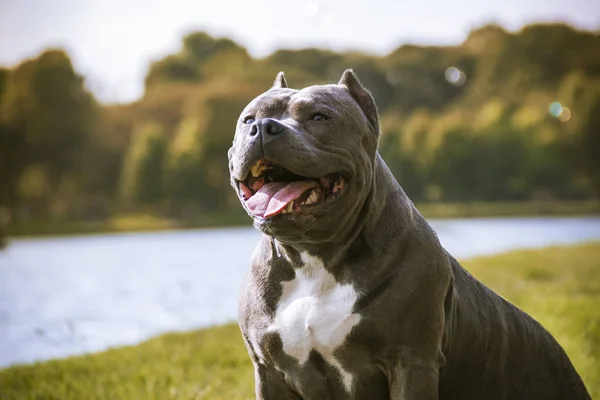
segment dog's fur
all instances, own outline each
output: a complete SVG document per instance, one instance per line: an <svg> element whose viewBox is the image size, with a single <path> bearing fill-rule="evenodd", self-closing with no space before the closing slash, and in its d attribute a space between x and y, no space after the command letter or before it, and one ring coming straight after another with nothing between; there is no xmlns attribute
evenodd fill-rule
<svg viewBox="0 0 600 400"><path fill-rule="evenodd" d="M229 155L232 183L245 205L238 183L244 180L253 164L264 157L300 175L314 178L339 171L349 178L342 194L313 208L267 218L254 216L255 226L264 233L252 257L252 264L240 299L239 324L255 369L257 399L462 399L528 399L590 399L588 392L563 349L539 323L475 279L441 246L433 230L414 207L377 152L380 127L376 106L370 94L349 69L337 85L312 86L298 91L288 88L283 74L279 74L272 89L254 99L242 113ZM271 120L284 127L276 135L262 129ZM323 112L328 119L316 121L309 116ZM252 115L253 124L243 122Z"/></svg>

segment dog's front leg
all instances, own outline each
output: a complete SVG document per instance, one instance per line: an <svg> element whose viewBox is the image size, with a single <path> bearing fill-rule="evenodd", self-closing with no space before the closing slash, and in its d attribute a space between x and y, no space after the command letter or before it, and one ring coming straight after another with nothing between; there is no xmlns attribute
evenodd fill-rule
<svg viewBox="0 0 600 400"><path fill-rule="evenodd" d="M403 360L394 367L390 377L389 386L390 384L390 400L438 400L439 366L437 362L418 361L409 361Z"/></svg>
<svg viewBox="0 0 600 400"><path fill-rule="evenodd" d="M288 386L285 381L283 374L275 369L267 367L261 364L255 364L255 392L257 400L301 400L301 397L292 391Z"/></svg>

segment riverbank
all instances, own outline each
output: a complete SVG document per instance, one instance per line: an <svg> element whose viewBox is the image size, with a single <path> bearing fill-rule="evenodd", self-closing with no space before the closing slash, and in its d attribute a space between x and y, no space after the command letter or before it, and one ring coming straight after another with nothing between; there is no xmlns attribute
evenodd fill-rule
<svg viewBox="0 0 600 400"><path fill-rule="evenodd" d="M195 217L188 220L170 219L158 216L146 214L120 214L101 220L68 220L54 219L32 220L8 226L8 235L13 237L34 236L48 236L73 235L118 232L135 232L217 227L250 226L251 221L241 208L235 212L219 213ZM540 216L567 216L600 215L600 202L592 201L540 201L538 202L479 202L457 203L421 203L416 205L420 212L428 219L453 218Z"/></svg>
<svg viewBox="0 0 600 400"><path fill-rule="evenodd" d="M155 399L253 399L253 375L252 368L236 324L185 333L168 334L133 346L118 348L99 353L0 370L0 400L54 398L63 400L88 399L134 400ZM593 398L600 397L600 383L597 379L597 372L600 368L600 288L600 242L584 245L512 252L495 256L468 260L462 263L469 271L500 294L528 312L544 325L563 346L586 383Z"/></svg>

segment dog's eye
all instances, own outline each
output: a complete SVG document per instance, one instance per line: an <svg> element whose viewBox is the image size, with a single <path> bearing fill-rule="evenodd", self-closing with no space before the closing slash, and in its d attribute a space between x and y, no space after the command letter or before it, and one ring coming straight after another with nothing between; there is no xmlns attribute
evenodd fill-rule
<svg viewBox="0 0 600 400"><path fill-rule="evenodd" d="M251 123L255 122L255 118L251 116L248 116L244 118L243 122L246 124L253 124Z"/></svg>
<svg viewBox="0 0 600 400"><path fill-rule="evenodd" d="M318 113L315 113L310 119L310 120L317 121L322 121L327 119L327 117L322 114Z"/></svg>

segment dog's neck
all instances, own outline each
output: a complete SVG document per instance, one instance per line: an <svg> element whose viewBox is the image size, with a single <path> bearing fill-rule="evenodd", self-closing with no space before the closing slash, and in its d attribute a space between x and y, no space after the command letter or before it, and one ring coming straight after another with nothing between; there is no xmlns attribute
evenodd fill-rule
<svg viewBox="0 0 600 400"><path fill-rule="evenodd" d="M283 256L289 260L294 267L302 267L301 254L307 253L323 260L328 269L335 270L347 260L356 256L356 248L368 247L371 253L380 254L389 250L389 244L392 240L397 245L399 239L403 239L414 223L413 205L410 201L379 154L375 156L373 179L370 190L358 215L354 220L344 224L334 239L330 241L318 243L294 243L278 241L277 238L271 238L273 256L278 257ZM396 207L400 203L405 203L405 207Z"/></svg>

